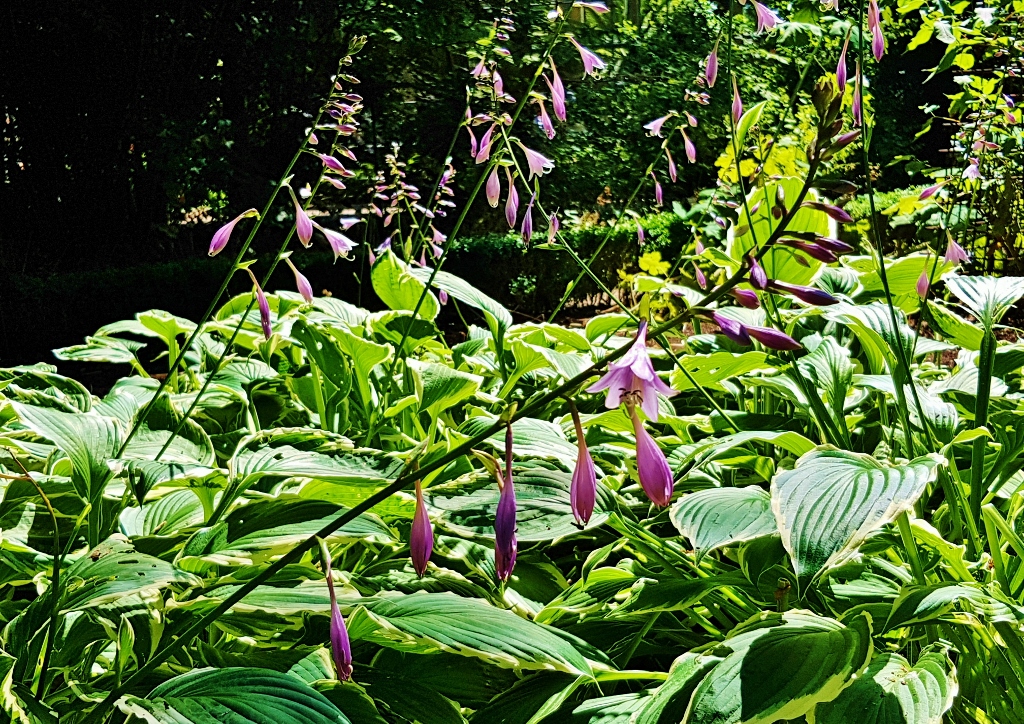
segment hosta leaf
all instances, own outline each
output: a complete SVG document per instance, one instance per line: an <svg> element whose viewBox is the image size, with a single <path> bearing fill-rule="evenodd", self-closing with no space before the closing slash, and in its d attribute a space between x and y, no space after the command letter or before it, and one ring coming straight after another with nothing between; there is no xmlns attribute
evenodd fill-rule
<svg viewBox="0 0 1024 724"><path fill-rule="evenodd" d="M335 339L342 351L352 359L356 386L359 391L364 405L369 405L372 401L371 375L376 366L390 359L393 350L390 345L382 345L358 336L347 329L331 327L327 330Z"/></svg>
<svg viewBox="0 0 1024 724"><path fill-rule="evenodd" d="M145 698L129 696L118 701L117 707L129 717L128 722L140 721L149 724L273 724L350 724L349 719L325 697L293 676L272 669L232 668L194 670L168 680L158 686Z"/></svg>
<svg viewBox="0 0 1024 724"><path fill-rule="evenodd" d="M898 345L902 344L906 354L909 358L913 346L915 335L906 323L904 314L897 310L896 314L899 336L892 325L892 312L886 303L877 303L856 305L844 302L827 307L824 313L827 319L848 326L861 343L871 371L877 375L887 371L896 376L900 368L899 364Z"/></svg>
<svg viewBox="0 0 1024 724"><path fill-rule="evenodd" d="M80 382L51 372L52 367L41 365L34 365L4 369L0 369L0 389L6 397L31 404L52 407L69 412L88 412L92 407L92 395Z"/></svg>
<svg viewBox="0 0 1024 724"><path fill-rule="evenodd" d="M942 724L943 714L951 708L958 690L955 667L949 657L947 647L940 645L934 645L923 649L914 667L900 655L893 653L882 654L874 659L863 673L833 701L820 704L808 716L808 724L846 724L850 722L861 724Z"/></svg>
<svg viewBox="0 0 1024 724"><path fill-rule="evenodd" d="M894 602L889 617L884 626L885 631L917 623L930 622L947 618L957 620L959 611L965 611L994 623L1003 622L1024 623L1024 609L999 599L979 584L940 583L921 587L904 587L899 598Z"/></svg>
<svg viewBox="0 0 1024 724"><path fill-rule="evenodd" d="M88 336L84 344L75 345L53 350L53 354L57 359L65 361L118 363L137 365L136 351L146 346L144 343L121 339L116 337L96 336Z"/></svg>
<svg viewBox="0 0 1024 724"><path fill-rule="evenodd" d="M799 718L813 709L815 705L834 699L869 660L872 652L870 617L861 614L845 626L837 621L804 611L790 611L785 613L763 613L736 627L714 652L720 655L727 654L722 662L713 668L695 689L683 722L687 724L762 724Z"/></svg>
<svg viewBox="0 0 1024 724"><path fill-rule="evenodd" d="M690 578L664 578L660 580L641 578L633 584L630 597L616 609L615 615L660 611L684 610L691 607L707 594L725 586L744 586L748 584L743 575L737 572L731 572L713 576Z"/></svg>
<svg viewBox="0 0 1024 724"><path fill-rule="evenodd" d="M953 274L944 277L948 290L988 328L1000 321L1005 314L1024 294L1024 277L961 276Z"/></svg>
<svg viewBox="0 0 1024 724"><path fill-rule="evenodd" d="M158 535L167 536L190 526L202 524L204 520L203 509L199 498L192 491L182 490L173 492L139 507L124 508L120 516L121 531L127 536L149 536Z"/></svg>
<svg viewBox="0 0 1024 724"><path fill-rule="evenodd" d="M504 306L460 278L447 272L438 271L434 277L433 287L443 290L452 297L459 301L476 308L482 312L499 349L501 348L501 340L513 322L511 314ZM411 274L424 283L430 278L433 270L426 268L410 268Z"/></svg>
<svg viewBox="0 0 1024 724"><path fill-rule="evenodd" d="M418 311L418 316L423 319L432 320L437 316L440 307L436 297L429 290L424 294L427 286L415 276L409 266L388 249L378 258L371 271L371 279L374 290L380 298L390 309L398 311L413 311L422 296L423 300Z"/></svg>
<svg viewBox="0 0 1024 724"><path fill-rule="evenodd" d="M573 470L578 452L576 444L570 443L559 426L551 422L534 418L523 418L513 422L513 455L517 458L538 458L558 461L568 470ZM460 432L470 436L478 435L494 424L495 419L487 417L473 417L467 419L460 428ZM494 449L503 459L505 444L505 432L500 431L487 440L486 444Z"/></svg>
<svg viewBox="0 0 1024 724"><path fill-rule="evenodd" d="M517 503L517 537L520 542L549 541L581 533L574 523L570 501L571 474L561 470L547 462L534 460L513 464L513 474ZM430 510L440 513L437 521L440 526L459 535L493 538L494 518L499 498L499 492L494 478L487 475L478 475L468 479L430 487L425 491ZM605 486L599 483L595 509L587 528L594 528L602 525L615 506L615 495Z"/></svg>
<svg viewBox="0 0 1024 724"><path fill-rule="evenodd" d="M607 336L612 335L620 330L627 330L631 328L632 322L630 316L623 314L614 313L599 315L591 318L586 322L585 332L587 339L592 342L596 342Z"/></svg>
<svg viewBox="0 0 1024 724"><path fill-rule="evenodd" d="M753 351L740 354L722 351L707 355L684 355L679 360L696 383L702 387L723 392L727 391L722 382L758 369L771 368L766 362L767 353ZM675 368L671 375L671 386L677 390L692 389L693 385L681 370Z"/></svg>
<svg viewBox="0 0 1024 724"><path fill-rule="evenodd" d="M711 653L699 654L688 652L674 661L670 669L668 679L660 686L635 719L635 724L659 724L682 721L695 688L714 667L724 659Z"/></svg>
<svg viewBox="0 0 1024 724"><path fill-rule="evenodd" d="M956 264L939 259L937 264L934 256L918 252L896 259L887 259L885 263L888 286L895 305L909 314L917 311L921 305L921 300L916 290L917 283L923 271L929 275L931 279L937 280L944 274L954 268ZM867 270L861 273L859 279L864 291L876 297L884 296L884 287L877 269L877 263L874 257L867 257Z"/></svg>
<svg viewBox="0 0 1024 724"><path fill-rule="evenodd" d="M813 450L816 444L799 433L792 431L745 431L717 438L707 438L698 442L680 446L667 455L671 467L677 472L685 470L689 464L700 465L737 448L752 442L765 442L799 457Z"/></svg>
<svg viewBox="0 0 1024 724"><path fill-rule="evenodd" d="M415 375L417 395L419 399L419 411L430 411L432 416L436 416L475 394L483 381L481 377L452 369L450 366L431 363L425 363L411 359L406 362Z"/></svg>
<svg viewBox="0 0 1024 724"><path fill-rule="evenodd" d="M417 653L432 653L440 651L480 658L500 667L527 670L551 670L577 674L591 673L594 667L605 668L608 663L603 654L568 633L524 619L509 611L497 608L479 599L469 599L446 593L408 595L398 598L365 599L349 618L349 632L354 640L368 640L399 650Z"/></svg>
<svg viewBox="0 0 1024 724"><path fill-rule="evenodd" d="M932 454L918 458L906 464L888 467L869 456L837 450L819 450L807 454L798 461L794 469L778 473L772 481L772 505L783 542L801 581L809 579L859 545L869 533L892 521L902 512L910 510L927 485L935 480L938 466L945 462L941 456Z"/></svg>
<svg viewBox="0 0 1024 724"><path fill-rule="evenodd" d="M771 507L771 495L755 485L740 488L716 488L700 491L683 496L673 505L670 516L673 523L681 535L689 539L698 559L708 552L720 547L764 536L778 534L778 528Z"/></svg>
<svg viewBox="0 0 1024 724"><path fill-rule="evenodd" d="M572 724L630 724L633 720L633 716L642 709L652 699L652 693L647 689L640 692L607 696L589 700L577 707L573 711Z"/></svg>
<svg viewBox="0 0 1024 724"><path fill-rule="evenodd" d="M943 338L965 349L976 351L980 349L984 333L979 326L962 318L938 300L931 300L927 308L928 322Z"/></svg>

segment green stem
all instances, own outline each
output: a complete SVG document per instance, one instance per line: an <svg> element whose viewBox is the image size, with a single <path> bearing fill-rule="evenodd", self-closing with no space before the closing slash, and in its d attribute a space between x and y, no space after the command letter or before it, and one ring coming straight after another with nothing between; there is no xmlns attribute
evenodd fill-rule
<svg viewBox="0 0 1024 724"><path fill-rule="evenodd" d="M974 428L985 427L987 423L989 401L991 390L991 380L995 347L995 342L991 324L985 324L978 364L978 379L976 393ZM983 484L984 480L984 455L987 443L985 437L977 437L973 443L971 469L970 510L975 521L980 521L982 501L984 496Z"/></svg>
<svg viewBox="0 0 1024 724"><path fill-rule="evenodd" d="M927 582L925 572L922 565L916 541L913 534L909 520L908 512L904 511L897 518L897 523L901 538L907 553L916 582L920 585L926 585Z"/></svg>
<svg viewBox="0 0 1024 724"><path fill-rule="evenodd" d="M310 354L309 359L310 368L314 383L314 389L318 415L320 419L320 429L328 431L328 424L322 378L316 362Z"/></svg>

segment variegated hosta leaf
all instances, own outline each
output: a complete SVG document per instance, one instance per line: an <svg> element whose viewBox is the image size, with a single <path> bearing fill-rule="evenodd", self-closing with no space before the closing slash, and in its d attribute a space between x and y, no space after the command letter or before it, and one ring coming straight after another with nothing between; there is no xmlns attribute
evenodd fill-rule
<svg viewBox="0 0 1024 724"><path fill-rule="evenodd" d="M899 345L902 345L905 355L910 357L915 337L914 333L906 323L906 318L902 311L896 311L897 329L893 327L892 312L887 304L881 302L856 305L844 302L826 308L824 315L828 320L848 326L861 343L871 371L878 375L888 370L890 374L897 375L900 369Z"/></svg>
<svg viewBox="0 0 1024 724"><path fill-rule="evenodd" d="M433 320L440 310L440 306L434 294L426 290L426 284L414 276L410 267L389 249L378 258L371 271L371 281L374 290L383 302L392 310L405 311L414 311L419 303L418 317L422 319Z"/></svg>
<svg viewBox="0 0 1024 724"><path fill-rule="evenodd" d="M889 617L884 626L885 631L913 624L947 619L956 620L963 617L960 611L982 618L992 623L1008 622L1018 624L1024 623L1024 608L998 598L980 584L956 583L940 583L922 587L905 586L899 598L894 602Z"/></svg>
<svg viewBox="0 0 1024 724"><path fill-rule="evenodd" d="M409 272L420 281L425 282L433 275L433 287L444 291L457 300L480 310L483 314L494 338L499 341L513 324L513 319L510 312L501 304L474 287L459 277L443 271L434 272L430 269L409 267Z"/></svg>
<svg viewBox="0 0 1024 724"><path fill-rule="evenodd" d="M1024 294L1024 277L999 277L948 275L944 280L949 291L989 329L1000 321L1005 314Z"/></svg>
<svg viewBox="0 0 1024 724"><path fill-rule="evenodd" d="M937 468L946 461L938 454L929 454L902 465L886 466L870 456L838 450L817 450L802 457L793 469L778 473L772 482L772 505L783 542L801 581L808 580L858 546L869 533L892 521L902 512L910 510L929 482L936 480Z"/></svg>
<svg viewBox="0 0 1024 724"><path fill-rule="evenodd" d="M755 485L739 488L716 488L700 491L683 496L673 506L670 515L672 522L682 535L690 541L699 560L705 553L720 547L764 536L778 534L778 528L771 507L771 495Z"/></svg>
<svg viewBox="0 0 1024 724"><path fill-rule="evenodd" d="M956 668L948 655L948 648L939 644L923 649L914 667L899 654L888 653L877 656L860 676L832 702L820 704L808 716L809 724L936 724L943 722L943 714L951 708L958 691Z"/></svg>
<svg viewBox="0 0 1024 724"><path fill-rule="evenodd" d="M784 613L761 613L735 628L711 653L725 658L709 672L695 689L682 724L764 724L803 717L818 704L835 699L872 657L871 617L863 613L846 624L805 611L794 610Z"/></svg>

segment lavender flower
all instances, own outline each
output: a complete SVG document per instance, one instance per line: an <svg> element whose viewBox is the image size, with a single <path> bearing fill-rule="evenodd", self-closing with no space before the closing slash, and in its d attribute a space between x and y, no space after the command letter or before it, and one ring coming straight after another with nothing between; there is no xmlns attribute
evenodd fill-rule
<svg viewBox="0 0 1024 724"><path fill-rule="evenodd" d="M844 210L837 206L816 201L805 201L800 205L806 208L811 208L825 213L839 223L852 223L854 219Z"/></svg>
<svg viewBox="0 0 1024 724"><path fill-rule="evenodd" d="M557 214L553 212L549 217L548 234L547 243L554 243L555 239L560 227L560 223Z"/></svg>
<svg viewBox="0 0 1024 724"><path fill-rule="evenodd" d="M588 523L593 513L595 507L597 487L596 470L592 457L587 446L579 415L574 404L570 403L570 409L575 429L577 440L578 452L570 488L570 502L573 515L578 525L582 527Z"/></svg>
<svg viewBox="0 0 1024 724"><path fill-rule="evenodd" d="M819 306L826 306L835 304L839 301L828 293L822 290L816 288L790 284L775 280L772 280L768 285L769 291L788 294L808 304Z"/></svg>
<svg viewBox="0 0 1024 724"><path fill-rule="evenodd" d="M502 78L495 68L492 72L492 81L495 94L499 99L504 95L503 82Z"/></svg>
<svg viewBox="0 0 1024 724"><path fill-rule="evenodd" d="M421 579L425 573L432 552L434 540L433 529L426 507L423 496L421 481L417 480L415 484L416 506L410 536L410 553L414 568Z"/></svg>
<svg viewBox="0 0 1024 724"><path fill-rule="evenodd" d="M749 279L752 286L756 289L762 290L766 289L768 283L767 274L754 256L748 256L748 260L750 267Z"/></svg>
<svg viewBox="0 0 1024 724"><path fill-rule="evenodd" d="M838 257L836 253L816 243L789 238L782 238L779 243L781 244L803 252L814 259L828 263L832 263L837 261Z"/></svg>
<svg viewBox="0 0 1024 724"><path fill-rule="evenodd" d="M838 90L840 94L844 93L847 83L847 61L846 61L850 35L848 32L837 65L836 74Z"/></svg>
<svg viewBox="0 0 1024 724"><path fill-rule="evenodd" d="M525 245L528 246L532 237L533 229L533 220L532 211L535 199L535 194L532 195L525 211L521 227L521 235Z"/></svg>
<svg viewBox="0 0 1024 724"><path fill-rule="evenodd" d="M256 278L251 269L247 269L253 284L253 291L256 296L259 310L262 329L265 338L269 340L272 334L271 319L271 312L268 300L262 288Z"/></svg>
<svg viewBox="0 0 1024 724"><path fill-rule="evenodd" d="M541 176L551 171L554 167L554 162L538 152L528 148L517 140L516 142L524 153L526 157L529 168L529 178L531 179L535 176Z"/></svg>
<svg viewBox="0 0 1024 724"><path fill-rule="evenodd" d="M327 229L318 224L317 227L324 235L327 239L334 253L335 260L340 257L347 257L350 252L355 248L356 244L354 241L342 233Z"/></svg>
<svg viewBox="0 0 1024 724"><path fill-rule="evenodd" d="M546 135L549 140L553 139L555 137L556 133L553 122L547 112L543 99L538 99L539 113L539 118L540 124Z"/></svg>
<svg viewBox="0 0 1024 724"><path fill-rule="evenodd" d="M508 193L505 208L505 213L506 219L510 228L514 228L517 216L519 200L518 192L515 187L514 180L508 167L505 167L506 174L508 179Z"/></svg>
<svg viewBox="0 0 1024 724"><path fill-rule="evenodd" d="M746 326L745 329L748 335L753 339L759 342L766 347L775 350L786 350L790 351L794 350L801 349L801 345L788 335L780 331L770 328L751 326Z"/></svg>
<svg viewBox="0 0 1024 724"><path fill-rule="evenodd" d="M296 219L295 226L296 233L303 246L307 248L311 245L311 241L313 230L313 225L310 218L300 204L297 197L292 193L293 203L294 201Z"/></svg>
<svg viewBox="0 0 1024 724"><path fill-rule="evenodd" d="M477 155L478 151L478 143L476 137L471 128L467 124L466 129L470 138L470 156L475 159Z"/></svg>
<svg viewBox="0 0 1024 724"><path fill-rule="evenodd" d="M496 208L499 202L500 194L500 180L498 174L498 166L494 165L486 183L485 190L486 197L489 204L492 208Z"/></svg>
<svg viewBox="0 0 1024 724"><path fill-rule="evenodd" d="M674 114L671 113L654 120L644 125L643 128L647 130L649 136L661 137L661 130L665 122L672 118Z"/></svg>
<svg viewBox="0 0 1024 724"><path fill-rule="evenodd" d="M868 9L868 24L872 37L872 49L875 60L880 62L885 52L885 41L881 26L881 21L879 7L876 0L869 0Z"/></svg>
<svg viewBox="0 0 1024 724"><path fill-rule="evenodd" d="M697 118L688 112L684 112L683 116L684 115L686 119L688 124L692 127L697 127L698 123Z"/></svg>
<svg viewBox="0 0 1024 724"><path fill-rule="evenodd" d="M346 175L351 175L350 171L344 167L338 159L330 155L324 154L316 154L322 161L325 166L330 169Z"/></svg>
<svg viewBox="0 0 1024 724"><path fill-rule="evenodd" d="M744 325L738 321L714 311L712 315L712 321L718 325L723 335L732 341L742 346L748 346L752 343Z"/></svg>
<svg viewBox="0 0 1024 724"><path fill-rule="evenodd" d="M664 454L651 435L647 432L635 411L635 407L627 402L627 405L633 424L636 441L636 463L639 482L646 495L656 506L663 507L670 504L674 488L674 483L671 470Z"/></svg>
<svg viewBox="0 0 1024 724"><path fill-rule="evenodd" d="M553 109L555 116L559 121L563 122L567 119L566 106L566 95L564 87L553 60L549 58L549 63L551 67L552 77L550 80L545 76L551 95Z"/></svg>
<svg viewBox="0 0 1024 724"><path fill-rule="evenodd" d="M579 53L583 63L585 75L593 75L595 70L600 70L605 68L605 63L601 58L591 51L579 44L574 37L569 36L570 41L575 46Z"/></svg>
<svg viewBox="0 0 1024 724"><path fill-rule="evenodd" d="M761 33L766 29L771 30L782 20L776 13L766 6L761 4L756 0L752 0L752 4L754 8L757 22L756 32Z"/></svg>
<svg viewBox="0 0 1024 724"><path fill-rule="evenodd" d="M489 159L492 143L492 137L497 124L492 124L488 129L480 140L479 149L475 158L477 165Z"/></svg>
<svg viewBox="0 0 1024 724"><path fill-rule="evenodd" d="M707 281L706 277L703 272L695 262L693 265L695 278L699 287L703 290L707 288Z"/></svg>
<svg viewBox="0 0 1024 724"><path fill-rule="evenodd" d="M208 252L211 257L215 256L227 246L232 232L236 224L243 219L249 217L259 217L259 213L255 208L245 211L223 226L213 235Z"/></svg>
<svg viewBox="0 0 1024 724"><path fill-rule="evenodd" d="M735 76L732 77L734 93L731 110L734 123L739 123L743 113L743 104L738 89L737 81Z"/></svg>
<svg viewBox="0 0 1024 724"><path fill-rule="evenodd" d="M639 397L641 406L647 418L655 422L658 418L658 393L668 397L674 396L677 392L664 383L654 370L646 347L647 321L640 322L635 340L630 349L621 359L610 363L608 372L596 383L586 390L591 393L607 390L605 405L609 410L619 406L624 394L633 394Z"/></svg>
<svg viewBox="0 0 1024 724"><path fill-rule="evenodd" d="M853 251L854 247L851 245L838 239L827 237L817 236L814 243L819 246L824 248L836 254L845 254Z"/></svg>
<svg viewBox="0 0 1024 724"><path fill-rule="evenodd" d="M332 562L330 554L325 543L321 540L321 556L327 584L331 606L331 620L330 627L331 649L332 656L338 677L342 681L350 680L353 670L353 662L349 637L346 625L337 602L332 573Z"/></svg>
<svg viewBox="0 0 1024 724"><path fill-rule="evenodd" d="M642 246L645 244L645 232L643 227L638 221L637 226L637 230L638 244Z"/></svg>
<svg viewBox="0 0 1024 724"><path fill-rule="evenodd" d="M478 63L470 73L471 76L475 78L480 78L486 75L485 61L482 57Z"/></svg>
<svg viewBox="0 0 1024 724"><path fill-rule="evenodd" d="M981 174L979 164L979 159L975 157L971 157L969 160L970 162L967 168L963 171L962 178L972 180L981 179Z"/></svg>
<svg viewBox="0 0 1024 724"><path fill-rule="evenodd" d="M708 56L706 62L705 78L707 83L708 88L713 87L717 78L718 70L718 52L719 42L717 39L715 45L711 52Z"/></svg>
<svg viewBox="0 0 1024 724"><path fill-rule="evenodd" d="M602 14L606 13L610 10L604 2L593 2L581 0L577 0L573 3L573 7L578 7L590 9L597 14Z"/></svg>
<svg viewBox="0 0 1024 724"><path fill-rule="evenodd" d="M930 284L929 276L926 269L923 269L919 278L916 283L916 290L918 295L921 299L925 299L927 296Z"/></svg>
<svg viewBox="0 0 1024 724"><path fill-rule="evenodd" d="M286 263L291 269L295 277L296 285L298 291L303 298L308 303L312 303L314 299L314 294L310 283L306 277L299 271L291 261L290 258L285 258Z"/></svg>
<svg viewBox="0 0 1024 724"><path fill-rule="evenodd" d="M677 181L678 171L670 150L666 147L664 149L667 161L667 168L670 179L673 183Z"/></svg>
<svg viewBox="0 0 1024 724"><path fill-rule="evenodd" d="M449 299L448 295L446 291L442 289L438 289L438 298L441 305L446 305Z"/></svg>
<svg viewBox="0 0 1024 724"><path fill-rule="evenodd" d="M688 161L692 164L696 162L696 150L695 146L683 128L679 128L684 140L684 148Z"/></svg>
<svg viewBox="0 0 1024 724"><path fill-rule="evenodd" d="M663 206L663 190L661 185L653 171L652 170L651 175L654 181L654 192L656 204L659 206Z"/></svg>
<svg viewBox="0 0 1024 724"><path fill-rule="evenodd" d="M949 236L947 246L944 257L944 262L956 264L968 261L969 257L963 247L953 240L952 236Z"/></svg>
<svg viewBox="0 0 1024 724"><path fill-rule="evenodd" d="M511 423L507 424L505 446L506 450L505 473L495 517L495 565L497 577L501 581L508 581L515 566L517 551L516 526L516 498L514 488L512 469L512 453L513 435Z"/></svg>

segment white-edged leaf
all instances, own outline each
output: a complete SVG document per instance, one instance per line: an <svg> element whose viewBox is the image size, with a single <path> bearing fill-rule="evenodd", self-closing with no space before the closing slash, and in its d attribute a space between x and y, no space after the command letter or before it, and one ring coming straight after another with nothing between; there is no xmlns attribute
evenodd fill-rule
<svg viewBox="0 0 1024 724"><path fill-rule="evenodd" d="M714 488L700 491L682 496L673 506L670 515L671 520L679 532L690 541L699 561L705 553L720 547L769 535L778 535L778 529L771 507L771 495L755 485L740 488Z"/></svg>
<svg viewBox="0 0 1024 724"><path fill-rule="evenodd" d="M374 290L380 298L390 309L398 311L414 311L422 295L423 299L418 311L418 318L432 320L439 314L440 306L436 297L426 289L426 285L414 275L412 268L388 249L378 258L371 271L371 279Z"/></svg>

